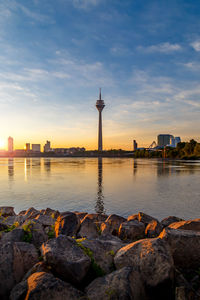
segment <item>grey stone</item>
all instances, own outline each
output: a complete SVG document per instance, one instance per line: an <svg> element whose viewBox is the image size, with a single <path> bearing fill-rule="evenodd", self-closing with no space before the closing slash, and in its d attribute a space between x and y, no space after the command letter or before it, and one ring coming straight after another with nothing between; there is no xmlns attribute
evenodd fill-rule
<svg viewBox="0 0 200 300"><path fill-rule="evenodd" d="M160 233L160 238L164 240L169 244L174 261L175 266L180 268L183 269L187 269L191 268L198 269L200 266L200 232L189 230L180 230L167 227Z"/></svg>
<svg viewBox="0 0 200 300"><path fill-rule="evenodd" d="M14 211L14 207L8 206L0 206L0 215L4 217L13 216L15 216L16 215Z"/></svg>
<svg viewBox="0 0 200 300"><path fill-rule="evenodd" d="M161 224L165 227L166 227L175 222L183 221L184 220L175 216L168 216L168 217L163 219L161 222Z"/></svg>
<svg viewBox="0 0 200 300"><path fill-rule="evenodd" d="M77 244L73 239L67 236L61 235L56 238L50 240L42 245L41 249L41 253L43 256L45 262L52 267L52 270L62 278L67 281L74 283L79 283L83 280L87 273L90 267L91 263L90 259Z"/></svg>
<svg viewBox="0 0 200 300"><path fill-rule="evenodd" d="M114 215L110 215L101 225L101 230L102 234L106 234L109 233L117 236L119 231L120 224L126 221L126 219L120 216L113 214Z"/></svg>
<svg viewBox="0 0 200 300"><path fill-rule="evenodd" d="M124 222L120 225L119 231L119 235L120 239L125 240L135 240L144 238L145 227L143 223L136 220L132 220Z"/></svg>
<svg viewBox="0 0 200 300"><path fill-rule="evenodd" d="M129 244L118 251L114 259L115 264L118 269L127 266L131 266L139 270L140 273L145 286L149 293L153 295L156 300L161 288L163 291L163 299L171 299L169 294L172 289L172 286L174 278L174 265L172 256L168 244L159 238L155 238L153 239L145 239Z"/></svg>
<svg viewBox="0 0 200 300"><path fill-rule="evenodd" d="M89 300L113 300L117 299L124 300L131 300L129 299L138 300L147 300L145 293L142 280L139 272L135 270L131 267L126 267L121 269L102 277L96 279L92 282L90 284L86 289L86 292Z"/></svg>
<svg viewBox="0 0 200 300"><path fill-rule="evenodd" d="M37 251L33 245L21 242L13 243L7 242L9 243L0 244L0 279L1 277L0 284L0 299L5 300L3 299L8 299L9 294L12 288L22 279L25 274L38 260L38 256Z"/></svg>
<svg viewBox="0 0 200 300"><path fill-rule="evenodd" d="M145 235L150 238L153 238L159 236L160 232L161 233L163 229L163 227L160 222L156 221L157 220L153 220L146 226L145 231Z"/></svg>
<svg viewBox="0 0 200 300"><path fill-rule="evenodd" d="M60 234L62 234L68 236L76 236L80 226L80 221L76 214L71 212L67 212L65 213L60 215L57 219L55 223L55 232L57 238Z"/></svg>

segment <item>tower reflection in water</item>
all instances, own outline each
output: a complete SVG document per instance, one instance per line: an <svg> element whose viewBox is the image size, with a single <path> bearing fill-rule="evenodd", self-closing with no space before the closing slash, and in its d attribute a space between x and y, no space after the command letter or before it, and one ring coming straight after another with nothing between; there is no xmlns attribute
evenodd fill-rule
<svg viewBox="0 0 200 300"><path fill-rule="evenodd" d="M104 204L103 186L103 164L102 159L100 156L98 159L98 183L97 198L95 208L96 213L102 214L105 213Z"/></svg>
<svg viewBox="0 0 200 300"><path fill-rule="evenodd" d="M14 179L14 159L13 158L9 158L8 161L8 176L10 181L13 181Z"/></svg>

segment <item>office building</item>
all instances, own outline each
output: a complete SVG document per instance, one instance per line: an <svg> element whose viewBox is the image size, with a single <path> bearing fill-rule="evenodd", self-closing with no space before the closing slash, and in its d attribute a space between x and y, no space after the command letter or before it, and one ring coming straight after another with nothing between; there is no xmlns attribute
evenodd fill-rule
<svg viewBox="0 0 200 300"><path fill-rule="evenodd" d="M102 151L103 150L102 133L102 112L105 106L104 102L105 101L101 99L101 89L100 87L99 98L96 102L96 108L98 109L99 113L99 119L98 136L98 151Z"/></svg>
<svg viewBox="0 0 200 300"><path fill-rule="evenodd" d="M9 153L13 152L14 147L13 146L13 138L9 136L8 141L8 151Z"/></svg>
<svg viewBox="0 0 200 300"><path fill-rule="evenodd" d="M173 135L167 134L161 134L157 136L157 143L158 147L163 147L170 144L170 139L175 137L171 136Z"/></svg>
<svg viewBox="0 0 200 300"><path fill-rule="evenodd" d="M39 144L32 144L32 151L35 152L41 152L41 145Z"/></svg>
<svg viewBox="0 0 200 300"><path fill-rule="evenodd" d="M175 146L176 148L177 144L181 142L181 138L179 137L175 137Z"/></svg>
<svg viewBox="0 0 200 300"><path fill-rule="evenodd" d="M48 152L51 151L50 141L46 141L46 144L44 146L44 152Z"/></svg>
<svg viewBox="0 0 200 300"><path fill-rule="evenodd" d="M30 151L30 143L26 143L26 148L25 146L26 151Z"/></svg>
<svg viewBox="0 0 200 300"><path fill-rule="evenodd" d="M133 151L136 151L138 147L136 140L133 140Z"/></svg>

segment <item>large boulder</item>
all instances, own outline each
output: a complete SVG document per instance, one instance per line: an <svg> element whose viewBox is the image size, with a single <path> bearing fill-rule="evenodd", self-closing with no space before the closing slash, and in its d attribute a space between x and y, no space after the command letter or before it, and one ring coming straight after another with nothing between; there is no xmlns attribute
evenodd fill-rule
<svg viewBox="0 0 200 300"><path fill-rule="evenodd" d="M187 230L200 231L200 219L193 219L195 220L182 221L176 222L169 225L170 228L177 229Z"/></svg>
<svg viewBox="0 0 200 300"><path fill-rule="evenodd" d="M147 299L145 293L143 286L143 283L140 276L139 272L135 270L131 267L126 267L121 269L107 275L103 277L100 277L91 282L86 289L87 299L94 300L113 300L117 299L124 300L128 300L132 299L137 300L143 300Z"/></svg>
<svg viewBox="0 0 200 300"><path fill-rule="evenodd" d="M31 243L33 243L36 247L40 247L42 244L43 243L48 240L48 236L44 229L44 228L40 222L36 220L27 220L19 227L22 228L24 231L24 241Z"/></svg>
<svg viewBox="0 0 200 300"><path fill-rule="evenodd" d="M168 216L168 217L163 219L161 222L162 226L165 227L166 227L175 222L183 221L184 220L175 216Z"/></svg>
<svg viewBox="0 0 200 300"><path fill-rule="evenodd" d="M40 211L36 210L36 209L32 207L28 209L23 213L21 211L20 215L22 215L27 219L34 219L39 213L40 215Z"/></svg>
<svg viewBox="0 0 200 300"><path fill-rule="evenodd" d="M175 266L176 266L182 269L186 269L186 270L191 268L197 270L200 266L200 232L193 231L189 230L184 230L169 228L169 227L164 229L161 233L159 237L163 240L167 241L171 249L171 252L173 256Z"/></svg>
<svg viewBox="0 0 200 300"><path fill-rule="evenodd" d="M135 240L144 238L145 228L144 224L143 223L138 221L139 220L131 220L122 223L119 228L119 238L123 240Z"/></svg>
<svg viewBox="0 0 200 300"><path fill-rule="evenodd" d="M146 226L145 231L145 235L149 238L153 238L159 236L159 235L162 231L163 230L163 226L160 224L161 223L155 220L153 220Z"/></svg>
<svg viewBox="0 0 200 300"><path fill-rule="evenodd" d="M60 214L61 213L57 210L54 210L50 208L47 208L42 212L44 216L45 215L49 216L53 219L56 220Z"/></svg>
<svg viewBox="0 0 200 300"><path fill-rule="evenodd" d="M78 241L84 250L84 248L86 248L86 252L88 252L96 265L99 266L102 271L102 273L106 274L111 272L112 270L113 272L114 260L114 256L116 253L123 245L122 241L118 238L112 239L111 235L110 239L106 238L104 240L104 236L99 237L101 238L94 239L90 239L90 240L86 239L82 241Z"/></svg>
<svg viewBox="0 0 200 300"><path fill-rule="evenodd" d="M80 221L82 221L84 217L89 213L85 212L79 212L75 211L77 212L73 212L79 217Z"/></svg>
<svg viewBox="0 0 200 300"><path fill-rule="evenodd" d="M42 300L46 299L57 300L72 300L83 299L84 294L70 285L70 284L63 281L53 276L52 274L43 272L38 272L33 274L27 279L27 283L23 282L14 288L11 293L10 300L18 300L22 299L31 300ZM17 293L17 298L16 296Z"/></svg>
<svg viewBox="0 0 200 300"><path fill-rule="evenodd" d="M0 206L0 216L6 217L11 216L16 216L16 215L14 211L14 207L8 206Z"/></svg>
<svg viewBox="0 0 200 300"><path fill-rule="evenodd" d="M57 238L60 234L68 236L76 236L80 226L80 221L76 214L71 212L67 212L59 216L58 217L55 223L55 232Z"/></svg>
<svg viewBox="0 0 200 300"><path fill-rule="evenodd" d="M119 228L121 224L122 223L126 221L126 219L120 216L113 214L112 213L101 225L101 230L102 234L108 234L108 233L112 234L116 236L118 235Z"/></svg>
<svg viewBox="0 0 200 300"><path fill-rule="evenodd" d="M129 244L118 251L114 259L115 265L118 269L128 266L131 266L139 270L147 292L150 295L152 299L161 299L157 297L162 289L163 291L162 299L171 299L171 293L174 276L174 266L173 259L171 254L170 249L167 243L159 238L154 238L152 239L145 239Z"/></svg>
<svg viewBox="0 0 200 300"><path fill-rule="evenodd" d="M97 238L98 237L100 233L97 226L92 219L88 218L87 219L87 215L86 217L82 219L79 232L78 232L77 236L81 238L84 237L88 238L89 239Z"/></svg>
<svg viewBox="0 0 200 300"><path fill-rule="evenodd" d="M8 226L9 227L14 226L16 227L20 225L25 221L25 217L23 216L10 216L3 218L2 216L0 219L0 224L4 224Z"/></svg>
<svg viewBox="0 0 200 300"><path fill-rule="evenodd" d="M36 220L41 224L44 226L54 226L56 220L51 217L52 216L46 215L38 215L35 217L35 221Z"/></svg>
<svg viewBox="0 0 200 300"><path fill-rule="evenodd" d="M20 282L23 277L26 273L38 260L38 254L36 249L33 245L26 243L20 242L16 243L12 243L8 242L9 243L0 244L0 279L1 277L0 284L0 299L8 299L8 296L12 288L19 282Z"/></svg>
<svg viewBox="0 0 200 300"><path fill-rule="evenodd" d="M24 239L24 230L19 228L17 228L7 233L3 233L1 239L1 243L12 242L22 242Z"/></svg>
<svg viewBox="0 0 200 300"><path fill-rule="evenodd" d="M82 281L86 275L90 267L91 263L90 259L71 237L61 235L56 238L50 240L42 245L41 249L41 253L46 263L51 266L53 271L65 280L76 284Z"/></svg>
<svg viewBox="0 0 200 300"><path fill-rule="evenodd" d="M127 221L136 220L136 219L140 222L142 222L145 226L149 225L147 224L154 220L157 221L158 221L157 219L142 212L137 213L139 214L130 215L127 219Z"/></svg>

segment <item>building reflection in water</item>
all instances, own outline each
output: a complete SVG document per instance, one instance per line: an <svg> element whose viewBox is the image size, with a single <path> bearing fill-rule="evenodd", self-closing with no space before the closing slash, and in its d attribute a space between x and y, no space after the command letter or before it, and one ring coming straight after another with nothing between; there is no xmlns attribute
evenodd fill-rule
<svg viewBox="0 0 200 300"><path fill-rule="evenodd" d="M51 159L49 158L45 158L44 161L44 168L48 176L49 174L50 176L51 170Z"/></svg>
<svg viewBox="0 0 200 300"><path fill-rule="evenodd" d="M137 172L138 166L138 164L137 159L133 159L133 175L135 176Z"/></svg>
<svg viewBox="0 0 200 300"><path fill-rule="evenodd" d="M13 181L14 179L14 159L12 158L8 158L8 176L10 181Z"/></svg>
<svg viewBox="0 0 200 300"><path fill-rule="evenodd" d="M95 208L96 213L103 214L101 213L105 213L104 204L103 186L103 164L102 159L100 156L98 159L98 183L97 198Z"/></svg>
<svg viewBox="0 0 200 300"><path fill-rule="evenodd" d="M29 176L30 176L31 168L31 158L25 158L24 163L24 175L25 181L27 181Z"/></svg>

